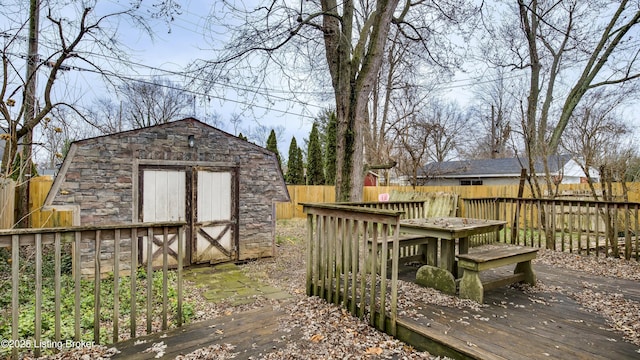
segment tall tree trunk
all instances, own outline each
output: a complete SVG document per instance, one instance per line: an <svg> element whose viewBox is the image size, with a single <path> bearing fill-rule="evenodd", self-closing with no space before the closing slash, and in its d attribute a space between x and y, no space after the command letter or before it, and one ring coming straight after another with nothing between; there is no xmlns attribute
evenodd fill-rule
<svg viewBox="0 0 640 360"><path fill-rule="evenodd" d="M357 42L353 45L355 8L353 1L347 0L342 3L342 15L338 14L337 0L322 0L325 50L336 101L336 112L338 123L337 132L336 201L361 201L363 196L364 164L364 126L367 114L367 104L381 66L392 17L399 0L377 0L376 9L362 25L362 29L357 29L359 36Z"/></svg>
<svg viewBox="0 0 640 360"><path fill-rule="evenodd" d="M31 0L30 5L30 17L28 47L28 60L26 72L26 83L24 93L24 106L23 127L28 128L28 124L32 122L36 112L35 99L37 71L38 65L38 41L39 19L40 0ZM25 228L29 227L29 184L31 176L33 172L32 149L33 130L29 128L25 135L21 137L22 149L19 157L18 182L18 207L17 211L18 227Z"/></svg>

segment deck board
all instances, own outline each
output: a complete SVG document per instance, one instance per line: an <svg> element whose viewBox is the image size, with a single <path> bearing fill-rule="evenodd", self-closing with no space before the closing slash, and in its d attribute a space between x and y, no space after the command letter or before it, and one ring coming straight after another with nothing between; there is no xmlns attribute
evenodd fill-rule
<svg viewBox="0 0 640 360"><path fill-rule="evenodd" d="M160 359L173 359L179 355L186 355L200 348L204 348L216 344L230 344L235 346L234 353L238 353L237 358L247 358L254 357L271 352L276 347L281 346L283 337L289 340L295 340L297 333L286 333L280 330L278 320L285 312L268 307L257 309L192 324L179 328L139 338L135 341L130 340L117 344L116 348L121 352L112 359L155 359L156 352L143 352L155 343L162 341L167 345L165 353Z"/></svg>
<svg viewBox="0 0 640 360"><path fill-rule="evenodd" d="M462 358L494 360L537 359L640 359L640 347L623 340L622 334L612 330L603 317L582 307L568 294L583 291L585 282L598 291L623 294L625 298L640 302L640 286L634 281L601 277L539 264L534 264L538 280L548 287L561 287L563 292L526 292L516 287L507 286L488 291L485 295L485 305L477 310L452 308L420 303L422 317L417 320L399 316L399 328L412 332L410 344L419 349L424 349L420 346L427 338L432 349L449 348L460 354ZM164 341L168 350L162 358L167 359L215 344L233 344L238 358L260 358L260 354L265 354L283 346L283 341L298 341L299 333L286 333L279 329L279 319L286 314L281 310L267 307L245 312L188 325L182 328L144 337L145 344L136 344L130 340L116 345L121 352L115 359L152 359L157 354L141 352L155 342ZM403 268L401 278L408 280L415 279L415 268ZM496 269L497 274L486 271L488 277L511 271L513 267Z"/></svg>
<svg viewBox="0 0 640 360"><path fill-rule="evenodd" d="M587 310L565 293L549 292L526 293L514 287L503 287L493 290L487 291L485 295L485 306L476 311L469 309L463 310L421 303L423 318L418 321L424 325L421 329L427 337L450 339L449 345L463 351L465 347L474 347L475 352L486 352L495 356L511 359L547 359L551 358L574 359L640 359L640 347L623 340L622 334L614 331L609 327L603 317ZM582 282L586 282L602 291L621 292L626 298L638 301L638 282L582 274L562 269L539 265L535 265L539 280L546 285L562 287L567 293L580 291L583 287Z"/></svg>

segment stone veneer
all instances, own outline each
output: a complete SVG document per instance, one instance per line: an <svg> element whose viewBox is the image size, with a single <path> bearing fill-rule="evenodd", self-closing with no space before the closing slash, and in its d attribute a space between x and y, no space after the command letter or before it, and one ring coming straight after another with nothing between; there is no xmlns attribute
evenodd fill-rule
<svg viewBox="0 0 640 360"><path fill-rule="evenodd" d="M275 222L274 201L289 201L289 196L275 154L261 147L243 140L191 118L141 129L77 141L73 143L52 188L54 199L45 205L54 206L79 205L80 225L101 225L137 222L137 188L139 166L200 166L237 167L239 176L239 260L272 256L275 236ZM93 267L94 245L82 244L83 273L90 273ZM130 240L121 244L122 249L121 260L130 259ZM190 134L194 136L196 145L192 148L187 145ZM111 259L114 254L103 250L100 258ZM121 270L128 268L129 264L123 263Z"/></svg>

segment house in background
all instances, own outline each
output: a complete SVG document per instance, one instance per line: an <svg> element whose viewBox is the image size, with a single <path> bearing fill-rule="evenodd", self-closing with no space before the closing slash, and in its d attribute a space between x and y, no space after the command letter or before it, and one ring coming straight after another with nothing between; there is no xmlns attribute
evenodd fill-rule
<svg viewBox="0 0 640 360"><path fill-rule="evenodd" d="M364 179L364 186L378 186L379 180L379 175L376 173L372 171L368 171Z"/></svg>
<svg viewBox="0 0 640 360"><path fill-rule="evenodd" d="M497 185L511 185L518 184L522 168L527 169L527 173L540 177L545 177L542 161L537 161L534 165L534 173L528 169L528 158L502 158L500 159L489 159L454 161L427 164L418 174L418 181L419 185L434 186ZM568 155L549 156L548 163L551 175L555 180L562 184L583 183L587 179L579 164ZM593 180L598 181L598 175L594 172L591 176Z"/></svg>

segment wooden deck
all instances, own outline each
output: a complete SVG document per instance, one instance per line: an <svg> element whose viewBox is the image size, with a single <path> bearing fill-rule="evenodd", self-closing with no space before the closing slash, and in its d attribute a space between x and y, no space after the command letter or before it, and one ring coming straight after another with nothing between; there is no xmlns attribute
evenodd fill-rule
<svg viewBox="0 0 640 360"><path fill-rule="evenodd" d="M584 291L583 283L589 283L590 288L598 292L623 294L626 299L640 302L640 286L636 281L622 280L586 275L582 273L535 264L538 279L546 287L562 287L562 292L526 292L513 287L504 287L488 291L485 295L485 306L476 311L469 309L464 310L427 304L422 304L421 316L417 321L406 317L399 320L399 327L411 329L411 343L418 348L427 346L432 350L442 347L442 353L457 358L496 359L640 359L640 346L624 341L621 333L612 331L603 317L584 308L567 294ZM411 272L403 273L406 279L411 277ZM503 268L500 272L509 271Z"/></svg>
<svg viewBox="0 0 640 360"><path fill-rule="evenodd" d="M423 304L420 318L416 320L401 316L398 321L398 337L419 349L427 348L434 355L440 354L462 359L640 359L640 347L623 340L622 334L611 330L602 316L585 309L567 294L582 291L584 281L596 292L621 293L627 299L640 302L640 287L637 282L592 276L572 271L535 264L538 279L546 287L562 287L562 292L543 292L527 293L514 287L502 287L485 293L485 306L476 311ZM182 328L144 338L147 342L136 345L132 342L121 343L117 347L121 352L115 359L153 359L157 353L142 353L155 342L163 341L167 346L163 359L173 359L176 355L189 353L197 349L216 344L231 344L235 346L236 358L256 358L282 347L282 341L299 341L295 334L281 332L277 319L285 313L269 308L246 312L186 326ZM406 268L402 275L406 279L412 279L412 271Z"/></svg>
<svg viewBox="0 0 640 360"><path fill-rule="evenodd" d="M285 314L281 311L266 307L244 312L192 324L179 328L119 343L115 347L121 352L112 359L174 359L179 355L185 355L193 352L198 349L216 345L222 345L229 344L235 347L228 352L236 354L235 358L240 359L254 358L259 359L261 354L267 354L281 346L283 337L293 342L298 340L299 334L283 331L279 329L278 319ZM153 351L144 351L161 342L165 345L163 355Z"/></svg>

